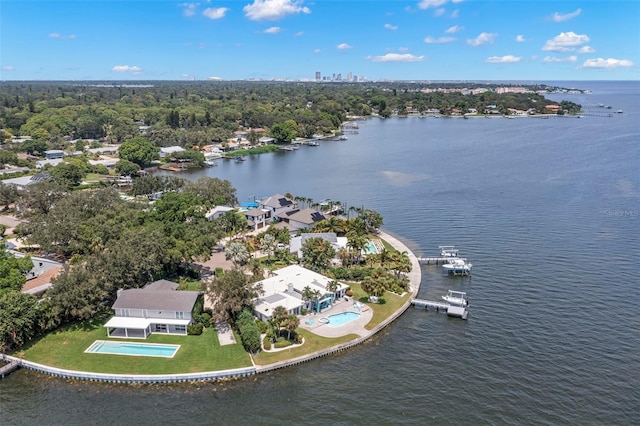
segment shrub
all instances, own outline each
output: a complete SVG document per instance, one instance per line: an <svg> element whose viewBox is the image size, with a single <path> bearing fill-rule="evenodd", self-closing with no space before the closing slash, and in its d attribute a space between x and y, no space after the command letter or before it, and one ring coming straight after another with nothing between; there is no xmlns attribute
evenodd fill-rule
<svg viewBox="0 0 640 426"><path fill-rule="evenodd" d="M269 328L269 326L265 323L261 321L256 319L255 321L257 326L260 331L261 334L265 334Z"/></svg>
<svg viewBox="0 0 640 426"><path fill-rule="evenodd" d="M201 335L203 331L203 325L199 323L194 323L196 324L191 324L187 326L187 334L190 335Z"/></svg>
<svg viewBox="0 0 640 426"><path fill-rule="evenodd" d="M354 266L349 268L345 267L341 267L329 268L330 273L338 280L361 281L365 278L371 274L372 269L367 267Z"/></svg>
<svg viewBox="0 0 640 426"><path fill-rule="evenodd" d="M302 308L301 311L301 315L307 315L308 312L306 308Z"/></svg>
<svg viewBox="0 0 640 426"><path fill-rule="evenodd" d="M211 315L205 312L204 312L197 317L198 323L202 324L205 327L209 327L211 324Z"/></svg>
<svg viewBox="0 0 640 426"><path fill-rule="evenodd" d="M270 350L272 345L269 337L265 336L265 337L263 340L263 345L265 350Z"/></svg>
<svg viewBox="0 0 640 426"><path fill-rule="evenodd" d="M296 344L300 344L303 343L303 336L300 334L296 334L295 336L295 340L294 340Z"/></svg>
<svg viewBox="0 0 640 426"><path fill-rule="evenodd" d="M354 296L352 295L354 294L352 289L347 289L349 290L346 290L345 294L350 297Z"/></svg>

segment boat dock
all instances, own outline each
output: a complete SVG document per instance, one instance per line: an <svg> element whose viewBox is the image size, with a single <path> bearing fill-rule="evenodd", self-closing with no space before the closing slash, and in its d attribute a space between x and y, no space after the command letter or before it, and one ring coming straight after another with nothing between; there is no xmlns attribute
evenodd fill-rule
<svg viewBox="0 0 640 426"><path fill-rule="evenodd" d="M0 378L3 378L20 367L20 362L15 360L6 364L1 367L0 368Z"/></svg>
<svg viewBox="0 0 640 426"><path fill-rule="evenodd" d="M455 306L445 302L433 301L421 299L412 299L411 304L417 308L428 310L433 310L437 312L445 313L449 316L461 318L466 320L468 316L468 312L467 307L459 306Z"/></svg>
<svg viewBox="0 0 640 426"><path fill-rule="evenodd" d="M444 264L449 263L452 259L452 257L449 257L440 256L436 257L418 257L417 259L420 264L427 264L425 265L433 264L437 265L440 264Z"/></svg>

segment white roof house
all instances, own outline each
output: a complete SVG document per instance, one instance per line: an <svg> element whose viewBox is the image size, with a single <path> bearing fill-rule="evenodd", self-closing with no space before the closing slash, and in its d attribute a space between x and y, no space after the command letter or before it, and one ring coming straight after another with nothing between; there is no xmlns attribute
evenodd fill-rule
<svg viewBox="0 0 640 426"><path fill-rule="evenodd" d="M264 293L255 300L254 314L263 321L268 321L271 317L274 309L279 306L283 306L289 313L300 314L302 309L310 306L310 302L303 300L302 296L304 288L308 286L312 290L318 290L321 294L317 307L319 311L331 305L336 298L343 297L349 286L340 282L336 291L332 293L327 290L327 285L332 279L298 265L291 265L284 268L274 271L275 276L267 278L259 282L262 286Z"/></svg>
<svg viewBox="0 0 640 426"><path fill-rule="evenodd" d="M36 164L36 168L41 169L45 167L47 165L53 166L54 167L63 162L65 160L62 158L57 158L53 159L48 159L36 161L35 166Z"/></svg>
<svg viewBox="0 0 640 426"><path fill-rule="evenodd" d="M226 213L230 211L232 211L236 210L235 208L227 206L215 206L215 207L211 209L205 214L205 218L209 220L212 220L220 217Z"/></svg>
<svg viewBox="0 0 640 426"><path fill-rule="evenodd" d="M301 249L304 244L308 239L313 238L321 238L329 242L337 253L341 248L347 248L348 238L346 237L339 237L334 233L304 233L299 236L294 237L290 239L289 249L290 253L298 253L298 258L301 259L302 257L302 253Z"/></svg>
<svg viewBox="0 0 640 426"><path fill-rule="evenodd" d="M161 147L160 150L160 157L165 157L166 155L173 154L173 153L185 151L185 149L180 146L170 146L168 147Z"/></svg>

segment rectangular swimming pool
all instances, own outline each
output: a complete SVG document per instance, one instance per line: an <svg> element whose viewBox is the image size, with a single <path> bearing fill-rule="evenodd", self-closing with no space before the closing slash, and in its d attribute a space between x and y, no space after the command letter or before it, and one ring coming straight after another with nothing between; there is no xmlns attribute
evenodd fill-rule
<svg viewBox="0 0 640 426"><path fill-rule="evenodd" d="M134 343L118 341L110 341L96 340L90 347L85 350L85 353L110 354L117 355L142 356L158 357L173 358L180 346L181 345L143 343Z"/></svg>

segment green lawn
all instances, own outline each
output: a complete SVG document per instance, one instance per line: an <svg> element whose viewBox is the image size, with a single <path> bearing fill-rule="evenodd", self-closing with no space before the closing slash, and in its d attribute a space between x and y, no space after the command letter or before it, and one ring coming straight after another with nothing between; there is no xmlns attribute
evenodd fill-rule
<svg viewBox="0 0 640 426"><path fill-rule="evenodd" d="M384 303L368 303L368 294L363 291L359 283L348 283L354 293L353 298L364 303L373 310L373 315L372 320L364 327L368 330L371 330L377 326L383 321L388 318L394 313L411 297L410 292L402 296L386 291L383 296Z"/></svg>
<svg viewBox="0 0 640 426"><path fill-rule="evenodd" d="M303 345L276 352L261 352L253 357L256 364L261 365L266 365L313 353L339 344L348 342L359 337L354 334L347 335L339 338L329 338L318 336L307 330L297 328L296 332L304 336L305 342Z"/></svg>
<svg viewBox="0 0 640 426"><path fill-rule="evenodd" d="M83 353L96 340L126 340L124 339L111 339L106 336L106 330L102 327L106 319L102 318L62 328L45 336L14 355L34 362L65 369L104 373L127 374L173 374L223 370L235 368L248 367L252 365L249 355L240 344L219 346L216 330L209 328L200 336L176 336L153 334L146 339L128 339L129 342L162 343L182 345L173 359L162 358L95 354Z"/></svg>

